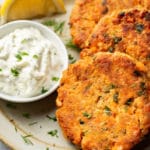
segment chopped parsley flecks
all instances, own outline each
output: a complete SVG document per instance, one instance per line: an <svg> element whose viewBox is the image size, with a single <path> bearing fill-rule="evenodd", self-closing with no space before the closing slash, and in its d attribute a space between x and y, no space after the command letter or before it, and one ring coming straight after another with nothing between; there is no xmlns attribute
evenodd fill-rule
<svg viewBox="0 0 150 150"><path fill-rule="evenodd" d="M19 76L19 72L17 68L11 68L11 72L14 77L18 77Z"/></svg>
<svg viewBox="0 0 150 150"><path fill-rule="evenodd" d="M16 57L17 61L21 61L23 58L21 57L26 56L30 55L26 52L22 51L23 52L18 52L15 57Z"/></svg>
<svg viewBox="0 0 150 150"><path fill-rule="evenodd" d="M56 130L52 130L48 132L48 134L54 137L54 136L58 138L58 131L55 129Z"/></svg>
<svg viewBox="0 0 150 150"><path fill-rule="evenodd" d="M76 59L75 59L71 61L70 64L74 64L76 61Z"/></svg>
<svg viewBox="0 0 150 150"><path fill-rule="evenodd" d="M133 98L129 98L125 103L125 105L130 106L132 104L133 100Z"/></svg>
<svg viewBox="0 0 150 150"><path fill-rule="evenodd" d="M64 21L62 22L56 24L58 25L55 25L54 30L56 33L61 34L62 34L65 23Z"/></svg>
<svg viewBox="0 0 150 150"><path fill-rule="evenodd" d="M20 42L23 44L27 42L27 39L24 39Z"/></svg>
<svg viewBox="0 0 150 150"><path fill-rule="evenodd" d="M122 39L121 37L115 37L113 38L114 44L118 44Z"/></svg>
<svg viewBox="0 0 150 150"><path fill-rule="evenodd" d="M146 88L145 82L140 82L140 86L141 90L145 90Z"/></svg>
<svg viewBox="0 0 150 150"><path fill-rule="evenodd" d="M140 96L144 95L145 91L141 90L136 94L139 96Z"/></svg>
<svg viewBox="0 0 150 150"><path fill-rule="evenodd" d="M24 136L21 135L21 136L25 143L29 145L33 145L33 144L30 139L29 141L29 138L32 137L32 135L28 135Z"/></svg>
<svg viewBox="0 0 150 150"><path fill-rule="evenodd" d="M111 53L113 53L115 49L115 48L111 46L111 47L108 48L108 51Z"/></svg>
<svg viewBox="0 0 150 150"><path fill-rule="evenodd" d="M44 87L42 87L41 92L43 94L47 92L49 90Z"/></svg>
<svg viewBox="0 0 150 150"><path fill-rule="evenodd" d="M38 55L33 55L34 60L35 59L38 59Z"/></svg>
<svg viewBox="0 0 150 150"><path fill-rule="evenodd" d="M110 83L109 88L112 89L116 88L116 85L112 84L111 85Z"/></svg>
<svg viewBox="0 0 150 150"><path fill-rule="evenodd" d="M145 82L141 82L140 85L140 91L136 94L139 96L141 96L145 94L146 87Z"/></svg>
<svg viewBox="0 0 150 150"><path fill-rule="evenodd" d="M16 109L17 108L15 104L11 103L7 103L6 106L7 107L12 109Z"/></svg>
<svg viewBox="0 0 150 150"><path fill-rule="evenodd" d="M24 44L34 39L28 38L26 39L24 39L20 42L23 44Z"/></svg>
<svg viewBox="0 0 150 150"><path fill-rule="evenodd" d="M69 40L68 40L66 44L65 44L67 48L69 48L79 51L81 50L78 46L73 43L72 39L71 39Z"/></svg>
<svg viewBox="0 0 150 150"><path fill-rule="evenodd" d="M44 25L49 26L53 26L57 23L56 22L55 20L50 20L43 22Z"/></svg>
<svg viewBox="0 0 150 150"><path fill-rule="evenodd" d="M71 64L75 63L76 62L76 58L75 60L74 57L70 54L69 53L68 58Z"/></svg>
<svg viewBox="0 0 150 150"><path fill-rule="evenodd" d="M135 76L140 77L141 76L141 72L140 72L137 70L136 70L133 72Z"/></svg>
<svg viewBox="0 0 150 150"><path fill-rule="evenodd" d="M111 114L111 109L107 106L105 106L104 110L105 114L107 114L109 117Z"/></svg>
<svg viewBox="0 0 150 150"><path fill-rule="evenodd" d="M80 119L79 122L82 126L85 122L84 121Z"/></svg>
<svg viewBox="0 0 150 150"><path fill-rule="evenodd" d="M1 69L0 67L0 72L3 71L2 67Z"/></svg>
<svg viewBox="0 0 150 150"><path fill-rule="evenodd" d="M135 83L134 83L129 87L134 88L138 85Z"/></svg>
<svg viewBox="0 0 150 150"><path fill-rule="evenodd" d="M125 12L123 11L119 13L119 17L124 17L125 16Z"/></svg>
<svg viewBox="0 0 150 150"><path fill-rule="evenodd" d="M148 21L150 21L150 13L148 11L145 16L145 20Z"/></svg>
<svg viewBox="0 0 150 150"><path fill-rule="evenodd" d="M22 116L28 119L30 119L31 115L28 113L23 113Z"/></svg>
<svg viewBox="0 0 150 150"><path fill-rule="evenodd" d="M21 61L22 59L22 57L19 52L18 54L15 55L17 56L15 56L17 60L17 61Z"/></svg>
<svg viewBox="0 0 150 150"><path fill-rule="evenodd" d="M52 27L55 32L59 34L62 34L64 28L65 22L66 21L59 22L55 20L50 20L43 22L44 25Z"/></svg>
<svg viewBox="0 0 150 150"><path fill-rule="evenodd" d="M37 124L39 122L32 122L27 125L31 126Z"/></svg>
<svg viewBox="0 0 150 150"><path fill-rule="evenodd" d="M117 88L116 87L116 85L112 84L111 84L107 86L104 90L105 93L109 93L111 89Z"/></svg>
<svg viewBox="0 0 150 150"><path fill-rule="evenodd" d="M19 53L23 56L28 56L29 54L27 52L23 51Z"/></svg>
<svg viewBox="0 0 150 150"><path fill-rule="evenodd" d="M104 33L103 36L104 38L108 38L109 36L109 34L108 33Z"/></svg>
<svg viewBox="0 0 150 150"><path fill-rule="evenodd" d="M56 77L52 77L52 81L59 81L60 78Z"/></svg>
<svg viewBox="0 0 150 150"><path fill-rule="evenodd" d="M68 58L69 60L73 60L75 58L70 54L69 53Z"/></svg>
<svg viewBox="0 0 150 150"><path fill-rule="evenodd" d="M88 112L83 112L83 116L89 119L92 117L92 114L86 113Z"/></svg>
<svg viewBox="0 0 150 150"><path fill-rule="evenodd" d="M91 88L92 84L90 83L86 85L84 89L84 92L86 92Z"/></svg>
<svg viewBox="0 0 150 150"><path fill-rule="evenodd" d="M46 149L47 150L49 150L48 146Z"/></svg>
<svg viewBox="0 0 150 150"><path fill-rule="evenodd" d="M116 103L118 103L119 99L118 100L119 94L117 91L116 93L114 93L113 97L113 101Z"/></svg>
<svg viewBox="0 0 150 150"><path fill-rule="evenodd" d="M102 131L107 131L109 129L106 127L101 128Z"/></svg>
<svg viewBox="0 0 150 150"><path fill-rule="evenodd" d="M138 33L142 33L142 32L144 29L144 25L140 23L136 23L138 24L135 24L135 29Z"/></svg>
<svg viewBox="0 0 150 150"><path fill-rule="evenodd" d="M57 118L55 117L56 116L52 117L48 115L46 117L51 120L55 122L57 121Z"/></svg>

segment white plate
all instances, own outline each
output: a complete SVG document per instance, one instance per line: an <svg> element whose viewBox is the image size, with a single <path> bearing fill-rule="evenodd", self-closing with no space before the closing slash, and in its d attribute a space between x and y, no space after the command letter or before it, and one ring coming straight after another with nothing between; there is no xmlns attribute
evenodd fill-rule
<svg viewBox="0 0 150 150"><path fill-rule="evenodd" d="M0 100L0 140L1 140L12 149L19 150L73 150L78 149L68 141L65 139L57 122L52 120L53 119L49 119L49 117L54 117L56 108L55 101L57 94L56 92L51 95L43 100L32 103L22 104L13 104ZM74 0L65 0L65 4L67 9L67 13L65 14L57 15L53 17L50 17L51 20L53 18L59 21L65 21L65 27L61 36L61 38L65 44L67 42L66 41L70 39L68 21L73 4ZM68 54L71 54L76 59L78 59L78 52L74 50L68 49ZM53 136L47 132L54 131L58 131L57 136ZM23 138L22 136L26 136L29 135L33 135L24 139ZM41 20L35 20L39 22L44 20L43 19Z"/></svg>

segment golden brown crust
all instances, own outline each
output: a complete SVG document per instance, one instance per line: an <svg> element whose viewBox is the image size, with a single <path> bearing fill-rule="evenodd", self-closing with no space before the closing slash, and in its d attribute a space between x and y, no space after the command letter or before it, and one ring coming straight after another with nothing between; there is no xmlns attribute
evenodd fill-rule
<svg viewBox="0 0 150 150"><path fill-rule="evenodd" d="M59 108L56 113L59 123L65 135L75 144L79 145L84 150L100 150L105 149L116 150L118 149L127 150L131 149L134 145L140 141L143 136L147 133L150 127L150 103L148 95L149 93L149 86L147 80L146 73L147 69L142 63L138 62L132 58L125 54L119 53L98 53L90 57L86 57L71 65L69 67L64 73L58 93L57 104Z"/></svg>
<svg viewBox="0 0 150 150"><path fill-rule="evenodd" d="M113 15L105 17L103 17L99 23L95 28L93 32L87 42L87 47L91 48L90 49L86 49L81 52L81 58L85 57L87 55L92 55L95 53L99 51L103 51L110 52L119 51L127 54L139 60L150 68L150 16L150 12L145 10L131 9L133 10L125 10L121 12L114 13Z"/></svg>
<svg viewBox="0 0 150 150"><path fill-rule="evenodd" d="M74 43L78 45L78 46L82 48L85 46L85 42L90 34L92 33L93 29L97 24L101 18L107 14L111 14L113 11L120 10L128 8L133 8L131 7L138 6L145 7L149 9L150 8L150 4L149 0L107 0L76 0L70 17L70 20L71 34L73 38Z"/></svg>

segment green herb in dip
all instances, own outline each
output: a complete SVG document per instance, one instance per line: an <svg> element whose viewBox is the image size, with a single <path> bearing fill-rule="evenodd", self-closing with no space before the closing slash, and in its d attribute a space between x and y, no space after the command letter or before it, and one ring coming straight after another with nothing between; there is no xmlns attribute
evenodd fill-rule
<svg viewBox="0 0 150 150"><path fill-rule="evenodd" d="M40 95L43 88L49 90L57 82L53 82L52 77L60 77L64 66L64 61L59 52L52 41L48 40L38 29L31 27L26 28L17 29L0 39L0 49L1 47L0 54L0 92L6 94L19 97L31 97L35 96ZM45 92L43 89L42 93Z"/></svg>

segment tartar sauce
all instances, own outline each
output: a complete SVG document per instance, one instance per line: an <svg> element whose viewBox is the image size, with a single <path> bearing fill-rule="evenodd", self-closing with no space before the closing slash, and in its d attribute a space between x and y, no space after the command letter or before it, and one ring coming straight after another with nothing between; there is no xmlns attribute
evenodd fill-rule
<svg viewBox="0 0 150 150"><path fill-rule="evenodd" d="M38 29L31 27L21 29L17 29L4 37L0 39L0 92L6 94L19 97L31 97L39 95L48 91L59 79L63 66L63 61L60 56L57 49L54 45L55 44L42 35Z"/></svg>

